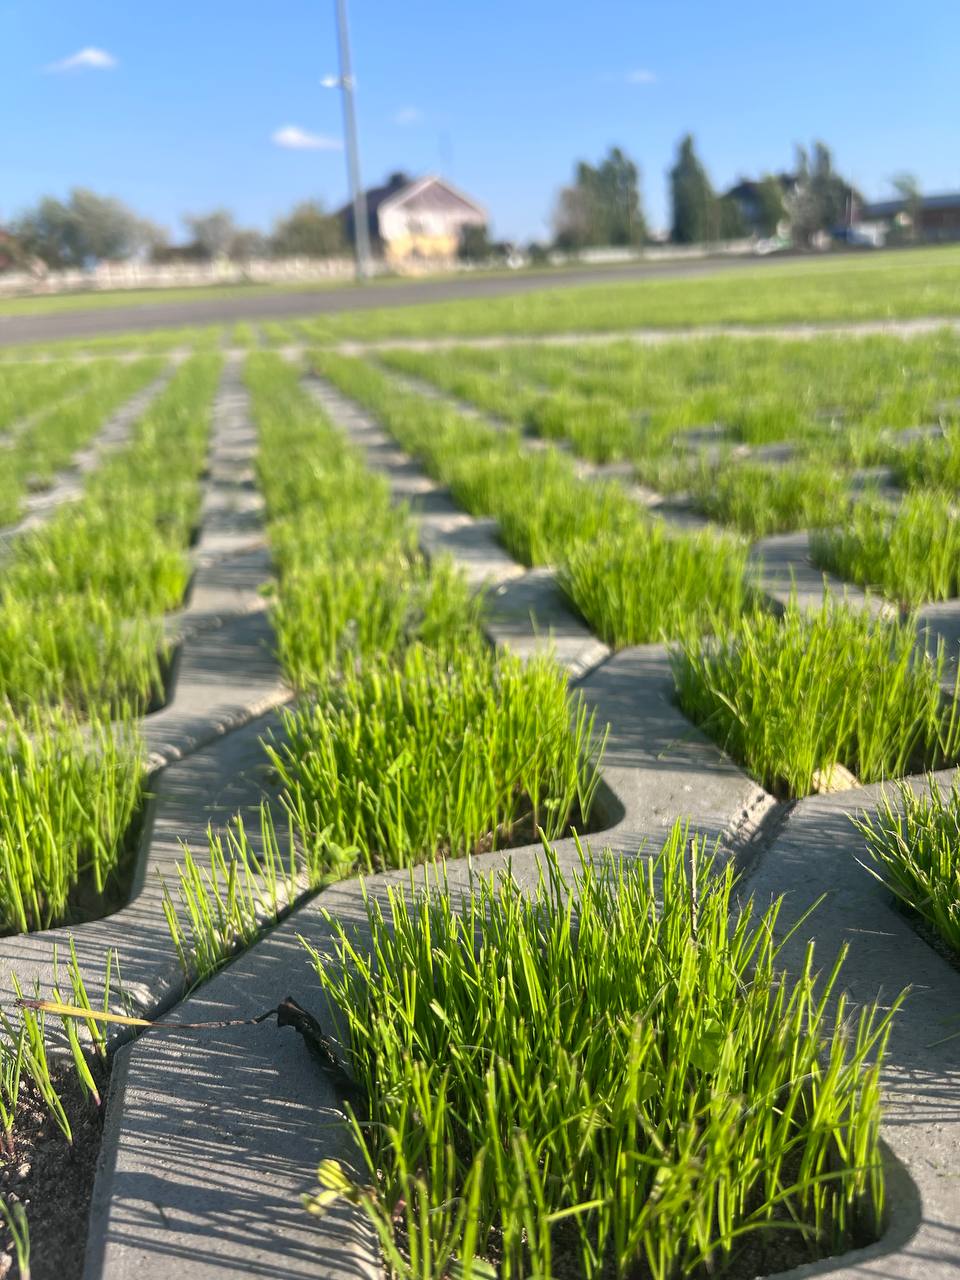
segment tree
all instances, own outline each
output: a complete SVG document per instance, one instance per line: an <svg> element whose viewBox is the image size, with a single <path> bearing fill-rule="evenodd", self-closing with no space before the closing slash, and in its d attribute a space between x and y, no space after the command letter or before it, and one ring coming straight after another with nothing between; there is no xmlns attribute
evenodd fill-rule
<svg viewBox="0 0 960 1280"><path fill-rule="evenodd" d="M306 201L297 205L286 218L277 221L271 239L272 252L279 257L301 256L319 258L333 257L343 254L346 249L342 220L335 215L328 213L319 201Z"/></svg>
<svg viewBox="0 0 960 1280"><path fill-rule="evenodd" d="M582 161L577 164L573 184L560 190L554 217L555 241L558 247L575 249L591 246L633 246L642 244L646 237L646 225L640 198L640 172L635 163L618 147L613 147L597 167Z"/></svg>
<svg viewBox="0 0 960 1280"><path fill-rule="evenodd" d="M226 247L226 255L232 262L247 262L255 258L262 258L267 255L269 243L267 237L260 231L254 228L239 228L234 231Z"/></svg>
<svg viewBox="0 0 960 1280"><path fill-rule="evenodd" d="M720 212L717 199L706 171L696 155L693 136L688 134L680 141L676 163L669 174L672 205L672 239L679 244L694 244L717 238L720 222Z"/></svg>
<svg viewBox="0 0 960 1280"><path fill-rule="evenodd" d="M183 216L183 221L202 256L210 260L224 255L238 231L231 213L223 208L218 208L207 214L195 215L188 214Z"/></svg>
<svg viewBox="0 0 960 1280"><path fill-rule="evenodd" d="M763 177L757 188L757 209L756 228L764 236L769 237L776 234L779 225L786 217L783 187L779 179L769 174Z"/></svg>
<svg viewBox="0 0 960 1280"><path fill-rule="evenodd" d="M818 231L830 231L844 223L855 205L860 202L859 193L834 170L831 150L818 140L815 144L812 164L804 148L797 147L797 189L790 208L791 226L794 237L800 244L808 244Z"/></svg>
<svg viewBox="0 0 960 1280"><path fill-rule="evenodd" d="M916 240L918 235L922 205L922 195L916 178L908 173L902 173L892 178L893 186L900 196L904 203L904 212L909 220L909 240Z"/></svg>
<svg viewBox="0 0 960 1280"><path fill-rule="evenodd" d="M474 262L480 262L488 260L494 252L494 248L489 239L488 228L485 224L468 224L463 225L460 232L457 256L461 261Z"/></svg>
<svg viewBox="0 0 960 1280"><path fill-rule="evenodd" d="M717 209L716 225L719 238L723 240L732 240L741 238L748 234L748 229L739 205L731 196L727 195L718 199L716 203Z"/></svg>
<svg viewBox="0 0 960 1280"><path fill-rule="evenodd" d="M81 267L100 261L128 258L163 235L157 227L138 216L118 199L100 196L84 188L74 188L65 202L52 196L44 196L34 208L26 211L12 224L12 232L28 254L39 258L54 268Z"/></svg>

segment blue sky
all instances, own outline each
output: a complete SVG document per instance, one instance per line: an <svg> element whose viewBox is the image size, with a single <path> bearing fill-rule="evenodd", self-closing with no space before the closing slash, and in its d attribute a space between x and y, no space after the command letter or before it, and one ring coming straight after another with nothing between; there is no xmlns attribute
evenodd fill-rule
<svg viewBox="0 0 960 1280"><path fill-rule="evenodd" d="M469 5L449 0L350 0L363 173L369 185L396 169L441 171L488 206L498 235L523 238L546 235L553 198L578 157L596 159L611 142L621 144L642 166L645 205L655 226L668 220L665 176L679 135L691 130L716 185L791 163L794 143L821 137L832 146L838 167L871 197L888 193L890 175L909 169L928 191L960 188L955 65L960 41L958 0L928 0L915 10L884 0L812 0L799 4L689 2L494 0ZM319 82L337 69L333 0L82 0L0 0L0 218L8 217L43 192L64 193L74 184L119 196L180 235L179 214L226 204L243 224L265 227L296 201L316 195L335 205L345 196L339 96ZM290 126L311 137L313 147L279 146L274 136Z"/></svg>

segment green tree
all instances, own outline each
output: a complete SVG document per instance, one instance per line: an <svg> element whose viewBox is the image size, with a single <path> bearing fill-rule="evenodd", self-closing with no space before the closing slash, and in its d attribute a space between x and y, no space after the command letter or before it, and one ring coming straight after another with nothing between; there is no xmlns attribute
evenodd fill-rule
<svg viewBox="0 0 960 1280"><path fill-rule="evenodd" d="M327 212L319 201L306 201L296 205L289 215L275 224L271 240L272 252L279 257L290 257L299 256L319 258L338 256L346 251L343 224L337 216Z"/></svg>
<svg viewBox="0 0 960 1280"><path fill-rule="evenodd" d="M791 227L795 239L802 244L808 244L817 231L829 231L845 223L849 212L861 201L858 191L835 171L831 152L824 143L816 141L814 147L812 163L803 147L797 148L797 191L792 203L791 214Z"/></svg>
<svg viewBox="0 0 960 1280"><path fill-rule="evenodd" d="M458 254L459 260L471 262L479 262L488 260L493 255L493 247L489 239L487 226L478 224L464 224L459 235Z"/></svg>
<svg viewBox="0 0 960 1280"><path fill-rule="evenodd" d="M141 218L118 199L100 196L88 189L74 188L65 202L53 196L44 196L34 208L26 211L14 220L11 229L27 254L41 259L53 268L82 267L99 261L125 259L157 240L162 234L154 225Z"/></svg>
<svg viewBox="0 0 960 1280"><path fill-rule="evenodd" d="M639 167L618 147L613 147L597 167L581 160L577 165L573 184L560 190L554 217L555 243L562 248L579 248L595 246L634 246L642 244L646 237L646 224L641 204Z"/></svg>
<svg viewBox="0 0 960 1280"><path fill-rule="evenodd" d="M669 175L672 207L672 239L678 244L695 244L717 238L720 221L717 199L706 171L696 155L693 136L688 134L682 138L678 148L677 160Z"/></svg>
<svg viewBox="0 0 960 1280"><path fill-rule="evenodd" d="M748 229L740 208L737 202L729 196L722 196L717 202L717 230L720 239L727 240L740 239L748 234Z"/></svg>
<svg viewBox="0 0 960 1280"><path fill-rule="evenodd" d="M763 235L768 237L776 234L778 226L786 216L783 187L777 178L769 174L764 176L757 188L758 204L757 229Z"/></svg>
<svg viewBox="0 0 960 1280"><path fill-rule="evenodd" d="M225 255L229 247L238 233L232 214L224 208L217 208L209 213L200 215L188 214L183 216L183 222L190 233L194 244L199 251L198 256L211 259Z"/></svg>

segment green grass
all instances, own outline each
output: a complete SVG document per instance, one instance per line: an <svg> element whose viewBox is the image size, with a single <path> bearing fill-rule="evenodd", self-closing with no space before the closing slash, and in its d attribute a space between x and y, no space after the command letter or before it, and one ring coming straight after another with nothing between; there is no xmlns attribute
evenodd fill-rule
<svg viewBox="0 0 960 1280"><path fill-rule="evenodd" d="M896 511L884 504L865 502L856 505L840 527L815 532L811 538L811 555L816 564L844 579L878 591L907 609L925 602L945 600L960 595L960 523L953 499L947 494L922 491L908 494Z"/></svg>
<svg viewBox="0 0 960 1280"><path fill-rule="evenodd" d="M892 794L884 794L876 811L859 815L853 820L865 838L869 869L910 912L927 923L947 946L960 956L960 787L956 782L945 792L932 777L927 794L918 794L907 784L899 784Z"/></svg>
<svg viewBox="0 0 960 1280"><path fill-rule="evenodd" d="M191 572L189 544L200 513L200 480L206 461L211 406L221 364L217 355L199 355L184 363L134 428L131 444L108 457L90 476L81 499L60 509L45 525L16 539L0 577L0 694L20 710L39 704L65 704L79 709L99 704L147 706L161 695L169 645L163 638L161 615L181 605Z"/></svg>
<svg viewBox="0 0 960 1280"><path fill-rule="evenodd" d="M731 539L710 535L666 534L617 482L603 483L577 478L571 459L556 452L527 452L513 432L502 432L413 393L402 391L376 368L350 358L324 353L315 356L316 366L343 391L373 411L404 448L423 461L429 472L449 485L453 498L471 514L495 516L502 542L515 558L527 565L558 565L562 583L587 620L605 626L607 636L659 638L663 633L675 634L682 609L670 599L675 593L701 617L709 610L726 617L740 608L744 554ZM599 580L604 562L615 569L639 567L650 576L636 583ZM698 590L693 575L705 573ZM712 553L718 564L707 569Z"/></svg>
<svg viewBox="0 0 960 1280"><path fill-rule="evenodd" d="M125 838L144 799L142 749L129 719L115 726L97 716L89 721L85 731L73 718L61 715L33 717L21 723L8 716L0 738L0 932L15 933L41 929L89 917L115 888L126 848Z"/></svg>
<svg viewBox="0 0 960 1280"><path fill-rule="evenodd" d="M517 838L534 839L539 825L553 835L588 817L597 779L592 721L566 690L565 676L551 661L524 665L485 646L480 629L482 601L471 596L463 578L444 562L429 566L416 548L416 526L405 507L392 506L387 482L374 476L299 384L298 370L271 353L255 353L245 370L260 435L258 467L270 517L269 535L279 576L273 613L279 653L290 680L310 695L284 717L281 734L268 750L297 829L312 849L309 877L346 875L353 867L398 866L436 856L457 855Z"/></svg>
<svg viewBox="0 0 960 1280"><path fill-rule="evenodd" d="M383 308L322 317L316 336L326 339L384 339L396 337L429 337L437 334L471 336L613 330L640 327L684 327L711 324L806 323L957 315L960 308L960 251L953 247L856 257L842 256L755 265L696 278L651 279L557 288L503 297L428 304L407 308Z"/></svg>
<svg viewBox="0 0 960 1280"><path fill-rule="evenodd" d="M4 435L9 439L10 429L18 426L20 420L44 410L47 406L83 389L98 374L98 365L94 362L85 365L63 361L55 364L28 364L5 370L0 389L0 444Z"/></svg>
<svg viewBox="0 0 960 1280"><path fill-rule="evenodd" d="M778 533L816 527L835 522L850 505L849 481L842 471L817 463L804 464L790 462L780 465L731 460L717 465L695 463L686 471L687 491L694 506L709 518L734 527L746 535L758 538Z"/></svg>
<svg viewBox="0 0 960 1280"><path fill-rule="evenodd" d="M597 537L571 546L558 566L558 582L597 636L613 647L650 643L729 626L746 605L748 597L746 584L747 552L743 544L731 537L706 533L694 536L673 534L661 523L639 524L628 534Z"/></svg>
<svg viewBox="0 0 960 1280"><path fill-rule="evenodd" d="M840 986L842 954L824 976L816 976L812 942L794 979L783 974L778 938L791 936L778 903L764 911L734 901L735 877L677 825L656 858L620 860L586 857L567 883L548 850L534 888L501 875L475 879L461 903L439 876L436 892L391 890L386 909L368 901L367 940L332 919L338 939L333 956L312 953L323 991L348 1030L349 1064L366 1099L353 1124L363 1169L355 1179L333 1160L320 1165L320 1187L304 1204L320 1215L344 1199L360 1206L378 1234L389 1275L407 1280L483 1277L691 1277L711 1273L756 1274L847 1249L875 1237L883 1217L883 1177L879 1140L879 1072L891 1015L867 1006L850 1020Z"/></svg>
<svg viewBox="0 0 960 1280"><path fill-rule="evenodd" d="M494 349L463 347L427 353L396 349L378 353L378 361L422 378L516 425L525 424L546 437L569 441L577 452L595 461L642 458L669 445L671 436L688 428L719 424L725 441L753 446L794 440L800 453L822 463L823 454L857 463L887 460L890 430L956 418L960 376L957 371L957 337L951 330L905 339L881 335L843 339L715 338L647 345L623 341L606 344L512 345Z"/></svg>
<svg viewBox="0 0 960 1280"><path fill-rule="evenodd" d="M910 488L930 487L954 490L960 489L960 424L954 422L944 426L943 437L927 438L896 447L888 448L880 460L892 463L898 483Z"/></svg>
<svg viewBox="0 0 960 1280"><path fill-rule="evenodd" d="M443 562L429 567L418 549L416 529L405 508L392 506L387 482L372 475L299 384L298 371L273 354L255 353L245 368L260 440L257 467L270 521L268 530L278 581L273 616L279 656L290 682L302 690L324 685L331 672L356 659L391 655L413 642L446 647L476 634L480 602L473 599L463 579Z"/></svg>
<svg viewBox="0 0 960 1280"><path fill-rule="evenodd" d="M280 733L267 748L298 830L315 832L320 858L339 876L352 867L365 871L404 866L438 856L458 857L511 843L531 843L541 827L551 839L588 822L598 781L597 760L600 747L581 699L568 693L564 673L549 659L524 663L477 644L439 655L419 647L410 648L392 665L370 662L355 671L347 669L325 694L284 713Z"/></svg>
<svg viewBox="0 0 960 1280"><path fill-rule="evenodd" d="M48 489L58 472L68 467L75 453L90 442L118 408L159 373L162 366L158 360L146 359L125 365L110 361L99 363L80 394L62 403L54 404L30 422L27 428L15 436L11 447L0 455L4 464L0 478L0 526L15 523L21 512L21 504L27 492Z"/></svg>
<svg viewBox="0 0 960 1280"><path fill-rule="evenodd" d="M781 619L759 612L736 619L719 641L684 640L674 655L674 673L680 707L771 792L782 797L803 795L811 791L816 770L828 774L839 763L865 783L955 763L960 755L960 725L956 687L949 696L941 690L945 656L941 645L935 657L917 654L914 622L881 620L825 599L819 611L807 614L792 602Z"/></svg>

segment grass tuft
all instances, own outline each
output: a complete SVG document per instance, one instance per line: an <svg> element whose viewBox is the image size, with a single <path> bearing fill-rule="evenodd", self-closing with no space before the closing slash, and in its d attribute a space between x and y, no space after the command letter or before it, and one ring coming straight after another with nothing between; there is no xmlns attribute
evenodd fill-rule
<svg viewBox="0 0 960 1280"><path fill-rule="evenodd" d="M780 797L803 795L812 790L814 772L842 764L865 784L955 762L960 754L960 721L956 686L949 696L941 689L945 659L942 645L934 657L916 654L916 627L909 621L879 620L825 598L818 612L804 612L793 601L781 619L758 611L735 620L719 641L683 640L673 658L677 695L682 709L769 790Z"/></svg>
<svg viewBox="0 0 960 1280"><path fill-rule="evenodd" d="M405 866L440 855L454 857L536 839L540 828L552 839L588 821L599 778L598 759L601 747L581 698L569 695L562 671L545 658L525 664L513 656L496 654L478 643L447 656L414 646L392 665L373 663L345 672L322 697L285 712L279 737L268 745L268 754L286 790L285 801L299 830L317 833L315 861L343 873L344 849L352 851L353 866L364 871Z"/></svg>
<svg viewBox="0 0 960 1280"><path fill-rule="evenodd" d="M927 794L917 794L908 784L900 783L892 794L884 794L875 813L857 816L852 819L865 838L871 871L901 903L931 926L948 947L960 956L960 785L956 781L946 793L932 777Z"/></svg>
<svg viewBox="0 0 960 1280"><path fill-rule="evenodd" d="M815 532L811 537L811 555L817 565L866 588L875 588L907 609L930 600L945 600L960 594L960 520L950 495L936 492L917 492L906 495L899 509L893 512L888 505L866 502L857 505L841 527Z"/></svg>
<svg viewBox="0 0 960 1280"><path fill-rule="evenodd" d="M337 941L332 957L312 952L320 982L347 1029L350 1065L370 1107L353 1124L366 1172L358 1181L329 1160L320 1170L321 1188L304 1203L318 1214L345 1198L362 1207L378 1234L390 1274L406 1280L447 1277L584 1277L647 1275L667 1280L737 1267L809 1260L875 1238L883 1208L878 1076L891 1016L868 1006L850 1020L839 982L842 954L824 979L816 977L812 942L794 981L780 966L780 903L761 913L733 901L735 876L677 824L656 859L582 858L568 881L548 846L535 886L522 885L508 873L474 880L457 907L442 876L433 890L390 890L386 906L368 899L365 941L332 919Z"/></svg>

